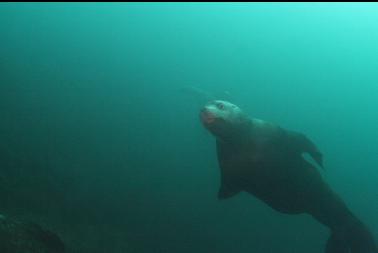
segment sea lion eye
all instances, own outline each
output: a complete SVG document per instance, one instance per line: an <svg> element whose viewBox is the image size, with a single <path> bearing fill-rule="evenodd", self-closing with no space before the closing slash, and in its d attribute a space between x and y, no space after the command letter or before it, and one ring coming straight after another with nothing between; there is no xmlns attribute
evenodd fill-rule
<svg viewBox="0 0 378 253"><path fill-rule="evenodd" d="M223 110L224 108L224 104L220 103L217 104L218 109Z"/></svg>

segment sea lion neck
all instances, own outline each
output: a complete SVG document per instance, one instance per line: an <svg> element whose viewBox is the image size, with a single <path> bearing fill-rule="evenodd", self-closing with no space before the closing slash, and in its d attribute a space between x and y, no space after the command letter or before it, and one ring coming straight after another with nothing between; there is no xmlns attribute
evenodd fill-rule
<svg viewBox="0 0 378 253"><path fill-rule="evenodd" d="M230 127L229 128L227 132L225 132L218 134L217 139L224 143L238 145L244 144L249 142L250 140L251 135L253 126L253 123L251 119L247 118L242 118L244 119L236 124L235 123Z"/></svg>

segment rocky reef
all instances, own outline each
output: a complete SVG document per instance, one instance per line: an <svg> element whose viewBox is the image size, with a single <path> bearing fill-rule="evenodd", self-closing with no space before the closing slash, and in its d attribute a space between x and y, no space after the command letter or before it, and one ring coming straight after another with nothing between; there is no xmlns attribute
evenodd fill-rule
<svg viewBox="0 0 378 253"><path fill-rule="evenodd" d="M3 253L65 253L65 248L63 243L59 237L51 231L43 229L41 226L32 222L19 220L14 218L8 218L0 214L0 252Z"/></svg>

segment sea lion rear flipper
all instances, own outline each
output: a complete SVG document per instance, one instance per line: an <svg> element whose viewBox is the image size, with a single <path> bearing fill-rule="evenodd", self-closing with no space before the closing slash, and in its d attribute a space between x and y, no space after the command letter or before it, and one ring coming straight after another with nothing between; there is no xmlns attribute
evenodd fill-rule
<svg viewBox="0 0 378 253"><path fill-rule="evenodd" d="M300 133L289 131L290 141L294 144L296 149L301 153L305 152L309 154L321 168L325 168L323 166L323 156L321 152L318 149L313 142L304 135Z"/></svg>

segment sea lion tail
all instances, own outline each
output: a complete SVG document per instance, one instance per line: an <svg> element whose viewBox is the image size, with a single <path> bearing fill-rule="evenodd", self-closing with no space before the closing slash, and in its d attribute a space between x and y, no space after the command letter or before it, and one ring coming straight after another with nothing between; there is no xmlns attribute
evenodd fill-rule
<svg viewBox="0 0 378 253"><path fill-rule="evenodd" d="M378 253L378 249L372 235L362 222L355 220L344 228L332 232L331 236L328 240L326 246L326 253Z"/></svg>

